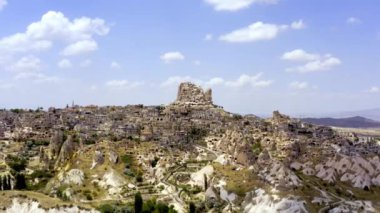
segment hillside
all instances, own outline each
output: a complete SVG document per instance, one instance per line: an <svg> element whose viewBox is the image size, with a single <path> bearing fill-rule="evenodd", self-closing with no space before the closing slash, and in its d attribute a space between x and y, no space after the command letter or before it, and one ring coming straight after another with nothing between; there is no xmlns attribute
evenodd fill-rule
<svg viewBox="0 0 380 213"><path fill-rule="evenodd" d="M377 108L373 109L369 109L363 110L351 111L335 113L328 117L338 117L336 118L351 117L358 116L368 118L373 120L380 121L380 108Z"/></svg>
<svg viewBox="0 0 380 213"><path fill-rule="evenodd" d="M379 128L380 126L380 122L365 118L364 117L356 116L357 117L339 118L302 118L301 120L305 122L317 125L332 126L336 127L357 128Z"/></svg>
<svg viewBox="0 0 380 213"><path fill-rule="evenodd" d="M177 99L171 104L164 106L147 106L139 105L102 107L94 106L74 106L63 109L52 108L47 111L11 110L0 111L0 166L2 206L5 211L12 213L22 208L24 212L74 212L80 208L83 212L134 212L138 207L134 203L141 195L143 212L184 213L194 209L198 212L254 213L259 212L380 212L380 152L379 137L360 141L357 135L336 130L330 127L310 124L274 111L270 118L262 119L255 116L244 116L228 112L213 103L211 90L206 91L191 83L182 83L179 88Z"/></svg>

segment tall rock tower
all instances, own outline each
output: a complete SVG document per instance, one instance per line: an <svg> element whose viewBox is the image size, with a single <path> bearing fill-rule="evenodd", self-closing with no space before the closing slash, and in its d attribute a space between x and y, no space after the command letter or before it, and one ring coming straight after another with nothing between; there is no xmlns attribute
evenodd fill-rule
<svg viewBox="0 0 380 213"><path fill-rule="evenodd" d="M209 89L205 92L202 88L190 82L185 82L180 84L178 91L177 98L175 102L175 104L184 105L213 105L212 96L212 91L213 90Z"/></svg>

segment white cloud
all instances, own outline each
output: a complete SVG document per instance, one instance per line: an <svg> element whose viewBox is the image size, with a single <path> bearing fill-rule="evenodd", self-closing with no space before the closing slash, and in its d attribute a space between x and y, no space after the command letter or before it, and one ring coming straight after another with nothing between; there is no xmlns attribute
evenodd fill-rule
<svg viewBox="0 0 380 213"><path fill-rule="evenodd" d="M121 69L121 66L118 62L114 61L112 63L111 61L110 68L115 69Z"/></svg>
<svg viewBox="0 0 380 213"><path fill-rule="evenodd" d="M23 57L17 61L12 65L10 67L11 70L17 72L15 76L13 78L16 80L24 80L22 79L30 80L36 83L40 83L57 81L59 80L57 77L47 76L41 72L43 69L43 65L42 61L38 58L32 55L28 56Z"/></svg>
<svg viewBox="0 0 380 213"><path fill-rule="evenodd" d="M176 51L174 52L168 52L164 54L163 53L160 57L160 59L166 63L170 63L176 61L181 61L185 59L185 56L180 52Z"/></svg>
<svg viewBox="0 0 380 213"><path fill-rule="evenodd" d="M305 51L301 49L295 49L295 50L288 52L284 53L282 57L283 60L296 61L305 61L316 60L320 58L321 57L317 54L314 54L308 53Z"/></svg>
<svg viewBox="0 0 380 213"><path fill-rule="evenodd" d="M306 26L304 22L302 21L304 20L298 20L300 21L295 21L290 24L292 25L290 25L292 29L297 30L306 28Z"/></svg>
<svg viewBox="0 0 380 213"><path fill-rule="evenodd" d="M161 86L164 87L172 86L176 86L181 83L184 82L193 82L197 84L201 84L201 81L197 79L195 79L189 76L171 76L165 81L161 83Z"/></svg>
<svg viewBox="0 0 380 213"><path fill-rule="evenodd" d="M32 55L28 56L23 57L16 62L15 64L11 65L11 70L19 72L36 72L40 71L42 67L42 63L40 59Z"/></svg>
<svg viewBox="0 0 380 213"><path fill-rule="evenodd" d="M225 80L223 78L217 77L215 77L209 80L205 83L205 86L210 87L218 85L221 85L225 83Z"/></svg>
<svg viewBox="0 0 380 213"><path fill-rule="evenodd" d="M370 93L379 93L380 92L380 88L376 86L372 86L369 90Z"/></svg>
<svg viewBox="0 0 380 213"><path fill-rule="evenodd" d="M209 41L213 40L213 35L211 34L206 34L206 36L204 38L205 41Z"/></svg>
<svg viewBox="0 0 380 213"><path fill-rule="evenodd" d="M300 66L288 68L285 70L288 72L294 72L305 73L323 71L331 70L333 68L342 64L341 60L340 59L329 54L322 55L313 53L308 53L305 51L301 49L297 49L292 51L284 53L282 57L282 59L292 61L308 62L305 64Z"/></svg>
<svg viewBox="0 0 380 213"><path fill-rule="evenodd" d="M0 39L0 50L9 53L33 51L40 51L48 49L52 46L55 41L65 42L63 43L73 44L79 41L88 40L93 40L95 35L104 36L109 33L110 29L106 24L104 20L97 18L93 19L86 17L82 17L77 19L71 20L65 17L63 13L54 11L50 11L43 15L40 21L30 24L24 33L17 33Z"/></svg>
<svg viewBox="0 0 380 213"><path fill-rule="evenodd" d="M80 67L84 68L88 67L92 65L92 61L90 59L86 59L88 60L85 60L80 63Z"/></svg>
<svg viewBox="0 0 380 213"><path fill-rule="evenodd" d="M254 87L266 87L272 84L274 82L270 80L258 80L261 78L262 74L263 73L260 73L253 76L251 76L244 74L240 76L237 80L233 81L227 81L225 82L226 86L235 87L240 87L248 85L250 85Z"/></svg>
<svg viewBox="0 0 380 213"><path fill-rule="evenodd" d="M215 10L220 11L237 11L242 9L247 8L251 5L256 3L267 4L274 4L278 2L278 0L205 0L205 2L213 6Z"/></svg>
<svg viewBox="0 0 380 213"><path fill-rule="evenodd" d="M262 75L262 73L257 74L252 76L244 74L235 80L226 80L222 78L218 77L215 77L205 81L187 76L176 76L170 77L160 85L163 87L174 86L176 86L182 82L193 82L200 85L207 87L215 86L220 85L228 87L238 88L246 86L257 87L266 87L270 86L273 82L272 80L263 80L261 79Z"/></svg>
<svg viewBox="0 0 380 213"><path fill-rule="evenodd" d="M346 21L347 24L355 25L356 24L361 24L362 22L359 18L355 17L349 17Z"/></svg>
<svg viewBox="0 0 380 213"><path fill-rule="evenodd" d="M308 88L308 86L309 86L307 82L303 82L296 81L292 82L289 84L290 88L295 89L301 90L304 89Z"/></svg>
<svg viewBox="0 0 380 213"><path fill-rule="evenodd" d="M106 82L106 86L110 88L134 88L140 86L144 84L143 82L130 82L127 80L111 80Z"/></svg>
<svg viewBox="0 0 380 213"><path fill-rule="evenodd" d="M0 12L7 4L7 0L0 0Z"/></svg>
<svg viewBox="0 0 380 213"><path fill-rule="evenodd" d="M335 67L341 64L342 63L340 60L340 59L330 56L325 56L324 58L309 62L307 64L293 68L288 68L287 71L291 72L296 71L294 72L305 73L321 71L326 71L330 70Z"/></svg>
<svg viewBox="0 0 380 213"><path fill-rule="evenodd" d="M72 21L65 17L63 13L54 11L50 11L43 15L41 21L33 23L27 27L26 35L30 36L31 38L38 39L57 39L70 41L74 41L87 40L92 39L94 35L104 36L108 34L110 29L106 24L104 20L97 18L93 19L86 17L82 17L78 19L75 19Z"/></svg>
<svg viewBox="0 0 380 213"><path fill-rule="evenodd" d="M59 68L63 69L67 69L72 67L72 64L70 60L66 59L62 59L62 60L57 63L59 64L57 64Z"/></svg>
<svg viewBox="0 0 380 213"><path fill-rule="evenodd" d="M37 83L43 83L58 82L59 80L59 78L51 76L46 76L45 74L38 72L24 72L17 74L15 77L16 80L31 80Z"/></svg>
<svg viewBox="0 0 380 213"><path fill-rule="evenodd" d="M201 65L201 61L197 60L195 60L194 63L194 65L199 66Z"/></svg>
<svg viewBox="0 0 380 213"><path fill-rule="evenodd" d="M239 29L236 30L224 35L220 36L219 39L223 41L230 42L254 42L266 40L271 40L277 37L280 33L285 31L289 29L293 29L296 30L300 29L304 26L302 20L301 21L292 23L291 26L287 25L282 25L270 24L261 22L257 22L252 24L247 27Z"/></svg>
<svg viewBox="0 0 380 213"><path fill-rule="evenodd" d="M48 40L34 40L30 38L25 34L18 33L11 36L5 37L0 39L0 52L5 52L9 54L12 54L16 52L38 51L41 51L49 49L52 45L52 42Z"/></svg>
<svg viewBox="0 0 380 213"><path fill-rule="evenodd" d="M67 56L79 55L95 51L99 48L98 47L97 43L93 40L82 40L71 44L64 48L64 49L61 53L62 55Z"/></svg>

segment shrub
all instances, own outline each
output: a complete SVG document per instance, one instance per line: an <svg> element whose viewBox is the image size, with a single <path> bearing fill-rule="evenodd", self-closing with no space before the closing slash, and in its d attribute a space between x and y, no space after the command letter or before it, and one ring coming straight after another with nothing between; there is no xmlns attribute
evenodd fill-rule
<svg viewBox="0 0 380 213"><path fill-rule="evenodd" d="M25 158L20 157L16 156L8 155L6 159L6 162L10 168L16 172L19 172L25 170L27 162Z"/></svg>
<svg viewBox="0 0 380 213"><path fill-rule="evenodd" d="M141 192L139 192L135 194L135 199L134 203L135 213L142 213L143 201L143 199L140 193Z"/></svg>
<svg viewBox="0 0 380 213"><path fill-rule="evenodd" d="M115 207L113 205L107 204L105 204L103 205L99 207L98 206L98 210L102 213L114 213L115 211Z"/></svg>

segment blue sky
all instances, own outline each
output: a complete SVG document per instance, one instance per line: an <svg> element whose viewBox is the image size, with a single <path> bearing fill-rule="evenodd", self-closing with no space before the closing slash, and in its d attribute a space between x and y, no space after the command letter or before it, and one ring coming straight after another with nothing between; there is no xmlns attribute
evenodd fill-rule
<svg viewBox="0 0 380 213"><path fill-rule="evenodd" d="M276 109L292 115L312 113L323 113L374 108L380 107L380 3L375 0L321 0L315 1L293 0L153 0L54 0L0 0L0 107L12 108L16 107L29 108L56 106L61 108L74 100L77 104L88 105L167 104L175 99L178 82L191 81L214 89L214 102L230 111L244 113L267 114Z"/></svg>

